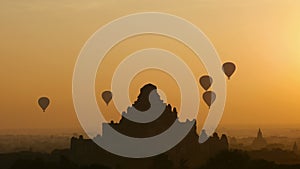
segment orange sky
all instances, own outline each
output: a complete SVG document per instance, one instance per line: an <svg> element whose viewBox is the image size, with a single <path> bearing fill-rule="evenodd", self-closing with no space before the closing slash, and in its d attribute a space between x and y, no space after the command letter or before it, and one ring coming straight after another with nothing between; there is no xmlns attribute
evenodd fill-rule
<svg viewBox="0 0 300 169"><path fill-rule="evenodd" d="M72 103L72 76L75 63L80 50L87 39L101 26L119 17L136 12L154 11L171 13L186 19L196 25L208 36L215 46L222 61L234 61L238 66L238 70L232 79L228 83L228 93L225 111L220 126L252 126L257 128L264 125L281 126L300 126L300 107L298 102L300 95L300 2L296 0L285 1L255 0L242 1L236 0L221 1L215 0L197 0L183 1L167 0L163 1L125 0L120 2L115 0L77 0L43 1L33 0L23 1L0 0L0 75L1 79L0 112L0 129L37 128L80 128ZM115 47L107 56L106 61L115 64L130 53L143 48L158 47L172 51L186 61L196 76L201 76L205 71L200 62L195 62L193 54L180 43L172 39L151 35L146 35L128 39ZM130 90L133 101L138 92L138 88L149 81L154 83L166 93L169 103L178 107L180 99L175 95L179 93L174 82L168 84L173 87L168 87L167 83L158 79L173 80L163 73L155 71L141 72L133 81ZM99 69L96 81L96 93L108 89L113 68L104 66ZM48 96L53 101L45 114L37 107L37 99L41 96ZM113 106L105 107L99 96L99 104L107 118L117 119L115 115L108 111L113 110ZM201 102L200 114L204 116L208 108Z"/></svg>

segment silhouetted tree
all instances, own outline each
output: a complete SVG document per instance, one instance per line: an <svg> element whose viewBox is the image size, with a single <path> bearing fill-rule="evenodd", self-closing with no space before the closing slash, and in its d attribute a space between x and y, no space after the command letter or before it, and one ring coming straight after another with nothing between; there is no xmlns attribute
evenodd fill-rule
<svg viewBox="0 0 300 169"><path fill-rule="evenodd" d="M33 160L21 159L19 159L12 165L10 169L41 169L45 167L45 164L43 160L39 158L37 158Z"/></svg>
<svg viewBox="0 0 300 169"><path fill-rule="evenodd" d="M188 164L187 166L188 160L184 159L181 159L179 163L179 169L189 169Z"/></svg>
<svg viewBox="0 0 300 169"><path fill-rule="evenodd" d="M252 160L246 152L235 150L231 151L225 151L216 155L215 157L211 159L203 166L198 169L299 169L300 165L279 165L273 162L268 161L264 160Z"/></svg>
<svg viewBox="0 0 300 169"><path fill-rule="evenodd" d="M173 163L169 160L167 155L163 154L162 154L160 155L159 155L155 157L154 156L153 165L148 169L173 169Z"/></svg>

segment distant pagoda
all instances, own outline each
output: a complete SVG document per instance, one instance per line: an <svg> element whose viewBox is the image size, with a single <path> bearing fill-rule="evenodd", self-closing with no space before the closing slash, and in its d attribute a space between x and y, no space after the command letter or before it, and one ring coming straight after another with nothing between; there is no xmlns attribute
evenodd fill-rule
<svg viewBox="0 0 300 169"><path fill-rule="evenodd" d="M298 147L296 141L293 146L293 151L294 153L298 153Z"/></svg>
<svg viewBox="0 0 300 169"><path fill-rule="evenodd" d="M267 143L264 137L263 138L263 134L260 128L259 129L259 130L257 134L257 137L253 140L252 147L254 149L261 149L266 147L267 145Z"/></svg>

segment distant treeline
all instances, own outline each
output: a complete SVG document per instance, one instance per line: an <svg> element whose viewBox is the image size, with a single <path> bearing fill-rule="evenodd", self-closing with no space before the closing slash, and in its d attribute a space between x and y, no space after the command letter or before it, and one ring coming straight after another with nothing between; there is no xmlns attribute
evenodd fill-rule
<svg viewBox="0 0 300 169"><path fill-rule="evenodd" d="M299 169L300 165L281 165L271 162L264 160L254 160L250 158L247 152L235 150L229 151L224 151L220 153L213 158L212 158L204 165L199 167L198 169ZM49 161L45 162L42 158L28 159L18 159L9 169L110 169L109 167L103 166L98 164L86 166L80 166L71 161L67 157L61 156L59 160L54 162ZM149 168L154 169L175 169L172 164L172 162L168 159L166 155L160 155L155 157L153 161L153 165ZM189 169L186 164L190 161L182 161L179 169ZM122 166L117 165L116 169L122 169ZM139 168L136 165L135 168Z"/></svg>

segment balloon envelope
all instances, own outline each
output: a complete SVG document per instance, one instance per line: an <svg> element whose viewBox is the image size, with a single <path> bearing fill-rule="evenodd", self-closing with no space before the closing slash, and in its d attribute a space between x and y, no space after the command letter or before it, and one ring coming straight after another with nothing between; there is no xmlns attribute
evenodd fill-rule
<svg viewBox="0 0 300 169"><path fill-rule="evenodd" d="M223 64L223 70L225 74L228 78L229 80L230 78L234 72L235 72L236 68L235 64L231 62L227 62Z"/></svg>
<svg viewBox="0 0 300 169"><path fill-rule="evenodd" d="M216 98L216 94L212 91L207 91L203 94L203 98L205 102L209 107L210 109L210 107L214 102Z"/></svg>
<svg viewBox="0 0 300 169"><path fill-rule="evenodd" d="M213 80L210 76L206 75L204 76L202 76L199 80L200 83L204 90L205 88L206 92L211 86L213 82Z"/></svg>
<svg viewBox="0 0 300 169"><path fill-rule="evenodd" d="M42 108L43 112L45 112L46 108L49 106L50 102L49 98L45 97L41 97L40 99L39 97L38 103L41 108Z"/></svg>
<svg viewBox="0 0 300 169"><path fill-rule="evenodd" d="M108 105L112 98L112 92L110 91L106 91L102 92L102 97L106 104Z"/></svg>

